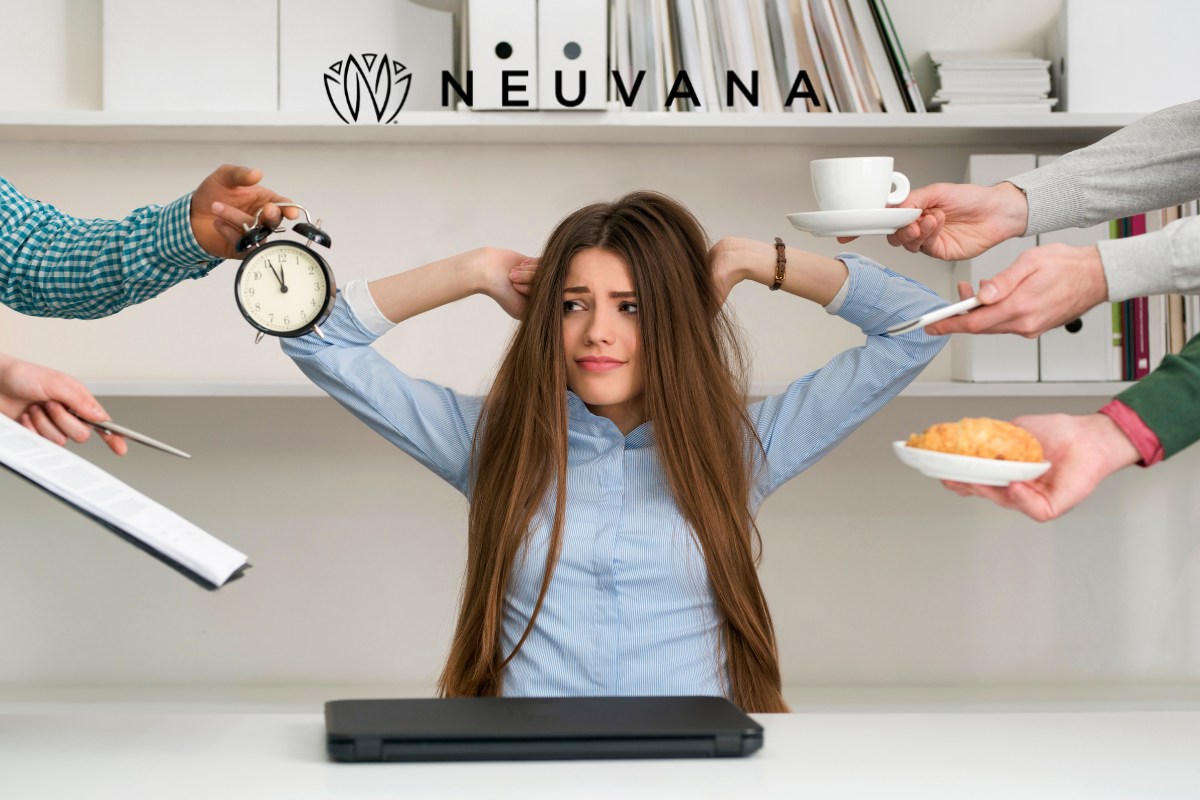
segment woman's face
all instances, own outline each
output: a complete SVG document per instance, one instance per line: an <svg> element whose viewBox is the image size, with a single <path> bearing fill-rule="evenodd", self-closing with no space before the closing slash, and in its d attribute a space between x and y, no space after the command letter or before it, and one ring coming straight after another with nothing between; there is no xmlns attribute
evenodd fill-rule
<svg viewBox="0 0 1200 800"><path fill-rule="evenodd" d="M637 300L629 270L623 259L610 252L594 248L578 253L571 261L564 287L563 333L568 387L595 413L612 419L623 427L615 416L625 417L636 410L644 385L640 356L640 329Z"/></svg>

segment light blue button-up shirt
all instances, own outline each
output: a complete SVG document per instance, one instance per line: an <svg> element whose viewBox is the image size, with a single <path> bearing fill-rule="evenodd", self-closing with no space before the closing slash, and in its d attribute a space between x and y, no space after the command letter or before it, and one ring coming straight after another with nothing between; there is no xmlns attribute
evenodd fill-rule
<svg viewBox="0 0 1200 800"><path fill-rule="evenodd" d="M567 505L562 551L544 603L531 634L502 676L505 696L728 695L725 659L719 640L719 619L703 556L674 500L657 454L650 422L623 436L611 420L591 414L579 398L570 393ZM885 328L947 304L931 290L856 254L841 254L850 274L837 315L863 329L867 344L841 353L822 368L793 382L785 392L750 405L750 416L766 451L766 464L752 490L750 514L779 486L819 460L916 377L947 341L917 330L897 336L886 335ZM362 320L378 315L367 293L357 306L342 295L320 338L283 339L283 348L304 373L368 425L471 498L468 480L472 438L483 400L405 375L370 347L380 330ZM533 530L511 578L502 634L505 652L511 652L532 615L544 572L550 530L548 523Z"/></svg>

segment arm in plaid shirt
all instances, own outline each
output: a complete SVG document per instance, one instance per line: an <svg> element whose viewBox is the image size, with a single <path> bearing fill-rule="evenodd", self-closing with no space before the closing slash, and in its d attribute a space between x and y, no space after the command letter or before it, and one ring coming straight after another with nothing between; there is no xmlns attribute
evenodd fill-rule
<svg viewBox="0 0 1200 800"><path fill-rule="evenodd" d="M128 306L150 299L186 278L201 279L223 260L202 250L192 232L190 218L191 193L164 207L146 205L120 221L80 219L66 215L49 205L28 199L0 176L0 302L26 315L67 318L96 318L111 315Z"/></svg>

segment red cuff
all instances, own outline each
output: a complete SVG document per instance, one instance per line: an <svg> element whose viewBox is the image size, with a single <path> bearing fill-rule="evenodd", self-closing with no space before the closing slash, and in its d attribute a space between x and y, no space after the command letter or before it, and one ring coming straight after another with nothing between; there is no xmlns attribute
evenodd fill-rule
<svg viewBox="0 0 1200 800"><path fill-rule="evenodd" d="M1098 411L1112 419L1117 426L1124 432L1142 456L1142 461L1137 464L1142 467L1149 467L1163 460L1164 450L1157 435L1144 422L1137 412L1119 400L1115 399Z"/></svg>

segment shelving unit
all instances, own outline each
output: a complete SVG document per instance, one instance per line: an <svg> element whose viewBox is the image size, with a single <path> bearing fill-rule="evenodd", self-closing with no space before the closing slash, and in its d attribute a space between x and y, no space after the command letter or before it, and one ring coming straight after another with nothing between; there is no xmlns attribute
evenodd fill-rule
<svg viewBox="0 0 1200 800"><path fill-rule="evenodd" d="M292 383L215 383L153 382L91 382L86 385L95 396L107 397L325 397L325 392L312 384ZM1109 397L1117 394L1133 384L1124 382L1068 383L977 383L921 381L912 384L900 393L901 398L960 397ZM758 383L751 386L752 395L758 397L780 393L786 389L787 383Z"/></svg>
<svg viewBox="0 0 1200 800"><path fill-rule="evenodd" d="M1014 115L717 113L579 112L403 112L393 125L344 125L331 114L265 113L157 113L82 111L0 112L0 141L190 141L388 143L595 143L618 144L806 144L849 145L1088 145L1139 119L1138 114L1060 113Z"/></svg>

